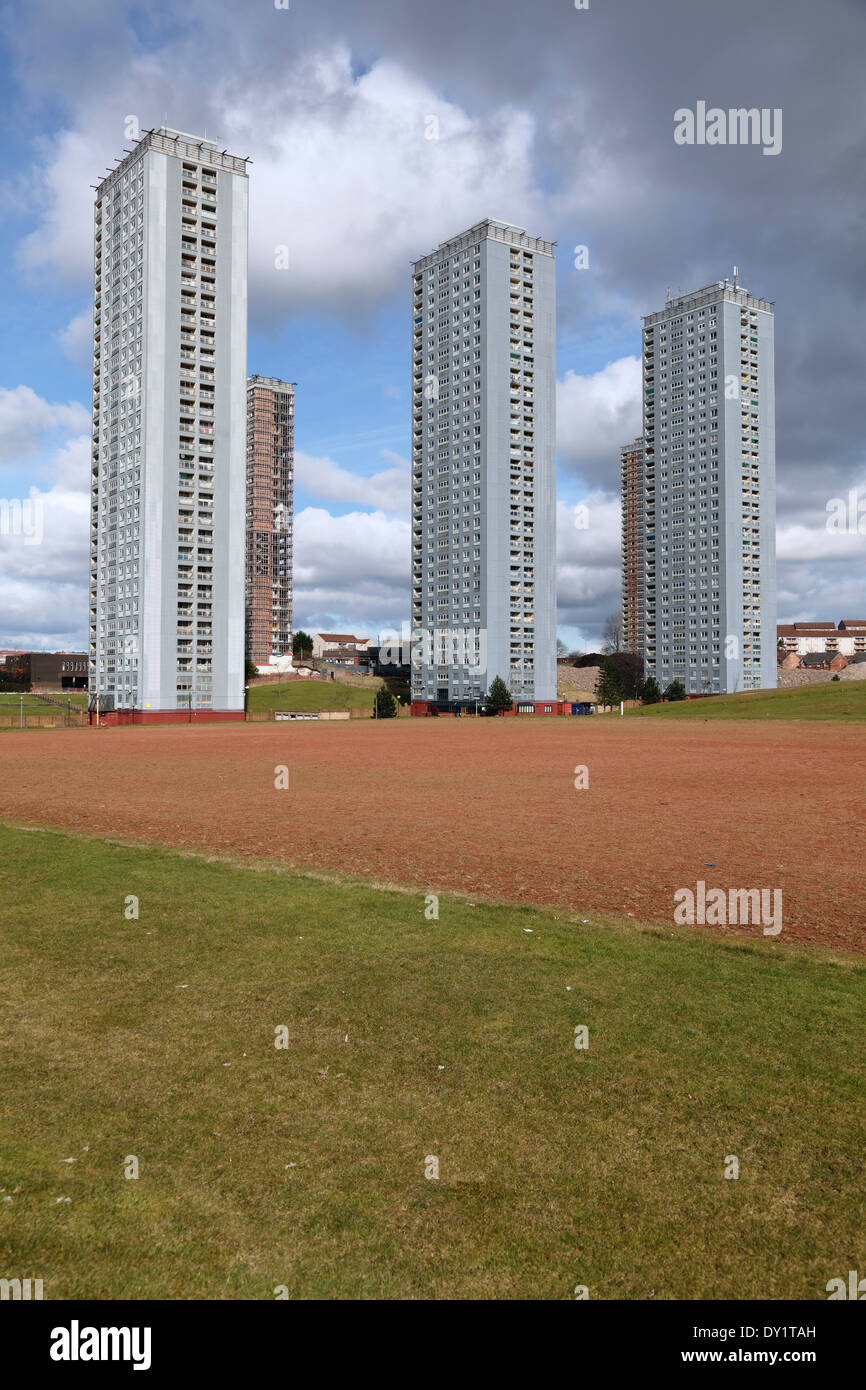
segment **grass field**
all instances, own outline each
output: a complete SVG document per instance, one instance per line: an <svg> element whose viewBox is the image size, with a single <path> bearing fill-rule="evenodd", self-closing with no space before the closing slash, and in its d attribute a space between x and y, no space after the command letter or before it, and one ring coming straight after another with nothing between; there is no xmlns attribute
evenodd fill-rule
<svg viewBox="0 0 866 1390"><path fill-rule="evenodd" d="M830 682L796 688L742 692L738 694L639 707L627 711L627 717L697 720L717 719L734 720L768 719L772 720L858 722L866 721L866 680Z"/></svg>
<svg viewBox="0 0 866 1390"><path fill-rule="evenodd" d="M73 711L87 710L87 692L71 691L52 695L52 699L61 701L62 709L57 706L35 698L30 693L25 693L23 699L23 711L25 715L34 715L51 716L55 714L61 716L70 702ZM12 716L19 715L21 708L21 695L13 692L0 692L0 715Z"/></svg>
<svg viewBox="0 0 866 1390"><path fill-rule="evenodd" d="M599 920L441 897L438 920L425 920L423 896L67 836L0 828L4 1089L0 1224L6 1268L45 1279L45 1298L272 1298L279 1284L294 1298L572 1298L579 1283L595 1298L824 1298L826 1281L858 1265L865 1237L862 1162L866 1100L862 1085L866 968L784 948ZM578 1024L589 1028L587 1050L573 1046ZM139 898L139 919L123 915L129 894ZM738 1180L722 1176L732 1154L740 1161ZM278 1027L288 1029L288 1049L274 1047ZM140 1177L124 1178L134 1155Z"/></svg>
<svg viewBox="0 0 866 1390"><path fill-rule="evenodd" d="M248 697L248 709L252 711L273 710L291 710L321 711L356 709L372 710L376 688L382 683L378 681L368 689L336 682L315 680L286 681L281 685L270 683L250 687Z"/></svg>

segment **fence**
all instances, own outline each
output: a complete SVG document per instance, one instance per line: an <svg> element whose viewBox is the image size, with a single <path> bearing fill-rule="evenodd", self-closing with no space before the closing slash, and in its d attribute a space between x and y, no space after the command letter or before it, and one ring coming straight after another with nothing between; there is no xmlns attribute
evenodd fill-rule
<svg viewBox="0 0 866 1390"><path fill-rule="evenodd" d="M291 711L270 710L241 712L205 712L193 710L192 724L200 722L202 714L206 713L207 722L246 722L253 723L298 720L341 721L373 718L373 710L366 708L352 708L347 710ZM91 723L86 711L59 709L53 712L39 715L25 713L22 720L20 712L0 714L0 728L85 728ZM102 726L159 723L188 723L186 711L171 711L168 718L144 715L139 710L134 718L129 711L114 711L101 714L100 721ZM411 708L400 706L397 711L398 717L409 717Z"/></svg>
<svg viewBox="0 0 866 1390"><path fill-rule="evenodd" d="M298 720L347 720L351 718L372 718L372 710L364 709L354 709L341 711L323 710L316 711L290 710L246 711L246 722L268 722Z"/></svg>
<svg viewBox="0 0 866 1390"><path fill-rule="evenodd" d="M70 713L58 710L56 714L37 715L29 714L23 714L23 725L20 713L0 715L0 728L16 728L20 727L31 728L41 728L86 727L88 722L86 713L74 712Z"/></svg>

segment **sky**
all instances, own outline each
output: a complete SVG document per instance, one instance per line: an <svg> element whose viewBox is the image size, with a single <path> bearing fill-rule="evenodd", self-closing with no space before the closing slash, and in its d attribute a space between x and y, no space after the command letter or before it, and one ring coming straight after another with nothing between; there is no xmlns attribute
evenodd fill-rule
<svg viewBox="0 0 866 1390"><path fill-rule="evenodd" d="M92 187L128 144L130 117L143 129L162 124L212 138L250 164L249 371L297 382L294 628L376 634L409 618L410 262L486 216L507 220L557 244L558 629L568 647L592 650L620 600L619 449L640 432L640 317L664 307L666 291L687 292L738 272L741 286L776 305L778 620L866 618L866 379L864 190L866 186L866 0L588 0L580 9L574 0L276 0L185 0L184 4L30 0L0 8L0 249L6 269L0 306L0 647L81 650L87 646ZM675 112L698 104L781 111L781 147L677 143Z"/></svg>

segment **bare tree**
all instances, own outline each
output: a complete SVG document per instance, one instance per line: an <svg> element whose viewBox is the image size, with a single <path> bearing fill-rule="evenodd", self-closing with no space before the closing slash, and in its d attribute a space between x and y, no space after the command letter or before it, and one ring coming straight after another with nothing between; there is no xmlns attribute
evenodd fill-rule
<svg viewBox="0 0 866 1390"><path fill-rule="evenodd" d="M623 620L621 611L617 611L607 617L604 624L602 642L602 651L606 654L613 654L622 650L623 634Z"/></svg>

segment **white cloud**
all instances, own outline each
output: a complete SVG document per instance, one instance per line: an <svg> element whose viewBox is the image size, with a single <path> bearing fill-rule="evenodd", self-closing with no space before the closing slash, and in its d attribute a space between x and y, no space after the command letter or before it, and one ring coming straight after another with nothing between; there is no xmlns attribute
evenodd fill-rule
<svg viewBox="0 0 866 1390"><path fill-rule="evenodd" d="M629 356L610 363L598 372L583 377L570 369L557 385L557 438L561 461L568 472L576 473L587 481L610 485L614 479L618 482L620 449L641 433L642 399L641 362L638 357Z"/></svg>
<svg viewBox="0 0 866 1390"><path fill-rule="evenodd" d="M382 450L382 456L395 462L395 466L370 476L362 476L345 469L327 457L314 457L302 452L295 453L295 482L312 496L320 499L350 503L376 508L386 512L406 514L409 506L409 463L392 452Z"/></svg>
<svg viewBox="0 0 866 1390"><path fill-rule="evenodd" d="M218 133L221 146L255 159L250 169L250 299L253 319L268 320L319 309L355 322L363 311L376 311L383 297L408 284L409 262L447 236L488 215L512 218L532 226L541 220L542 202L532 187L531 155L535 125L528 112L507 105L479 117L440 96L424 78L397 63L381 60L357 77L349 50L340 45L292 57L278 75L261 71L256 82L195 80L184 47L167 45L158 56L134 61L107 88L76 95L70 126L42 144L39 161L29 176L40 225L18 245L18 264L30 273L52 270L64 279L88 285L92 270L92 189L107 161L129 146L118 111L163 112L182 85L186 109L197 110L199 126ZM289 269L275 268L275 247L288 247ZM142 128L154 120L140 115Z"/></svg>
<svg viewBox="0 0 866 1390"><path fill-rule="evenodd" d="M559 625L574 629L599 630L606 616L621 606L620 540L621 532L621 511L619 501L600 491L594 491L586 496L576 507L560 501L557 505L557 600Z"/></svg>
<svg viewBox="0 0 866 1390"><path fill-rule="evenodd" d="M93 312L89 309L72 318L68 325L56 335L65 355L74 365L86 372L91 371L93 352Z"/></svg>
<svg viewBox="0 0 866 1390"><path fill-rule="evenodd" d="M384 514L381 510L373 513L353 512L337 518L321 508L306 508L296 515L294 530L294 627L309 630L364 629L367 636L386 626L397 626L409 616L409 576L410 530L409 521Z"/></svg>
<svg viewBox="0 0 866 1390"><path fill-rule="evenodd" d="M11 526L0 531L0 646L40 649L86 650L87 640L89 572L89 473L90 439L85 436L70 441L59 450L53 462L54 484L47 490L30 487L26 505L31 516L38 515L39 527L29 526L30 540L23 534L10 534Z"/></svg>
<svg viewBox="0 0 866 1390"><path fill-rule="evenodd" d="M306 63L302 79L288 88L299 95L284 97L277 131L250 97L227 113L228 137L245 150L253 144L257 152L250 183L251 218L250 273L251 299L259 314L298 312L314 306L348 318L377 307L383 296L408 283L408 262L453 233L488 215L536 219L529 160L535 127L528 113L505 107L480 119L444 99L423 79L392 62L379 61L360 77L353 76L349 50L338 48ZM275 269L275 247L288 246L289 270Z"/></svg>
<svg viewBox="0 0 866 1390"><path fill-rule="evenodd" d="M87 118L83 128L60 131L40 144L40 162L31 173L31 183L36 201L41 208L41 219L36 229L23 239L18 248L17 263L21 269L32 274L50 269L66 280L89 282L92 273L93 191L90 187L104 172L105 159L120 153L122 128L117 122L117 148L105 148L105 137L92 120Z"/></svg>
<svg viewBox="0 0 866 1390"><path fill-rule="evenodd" d="M90 412L78 402L50 403L39 396L29 386L21 385L11 389L0 388L0 463L34 456L39 452L46 437L56 433L79 434L90 427Z"/></svg>
<svg viewBox="0 0 866 1390"><path fill-rule="evenodd" d="M55 489L65 494L82 494L86 496L88 513L90 505L91 477L91 436L88 434L69 440L58 450L54 460L56 475Z"/></svg>
<svg viewBox="0 0 866 1390"><path fill-rule="evenodd" d="M621 519L620 501L599 489L587 494L577 504L568 504L561 500L557 504L557 558L562 563L603 566L620 563Z"/></svg>
<svg viewBox="0 0 866 1390"><path fill-rule="evenodd" d="M777 563L801 564L813 561L841 562L845 561L858 562L866 569L866 534L844 531L827 531L825 518L823 525L809 527L803 524L781 525L777 526Z"/></svg>
<svg viewBox="0 0 866 1390"><path fill-rule="evenodd" d="M88 594L86 584L62 584L52 581L20 580L12 581L0 576L0 608L3 626L0 630L0 646L14 650L55 651L87 651L89 640L87 624Z"/></svg>

